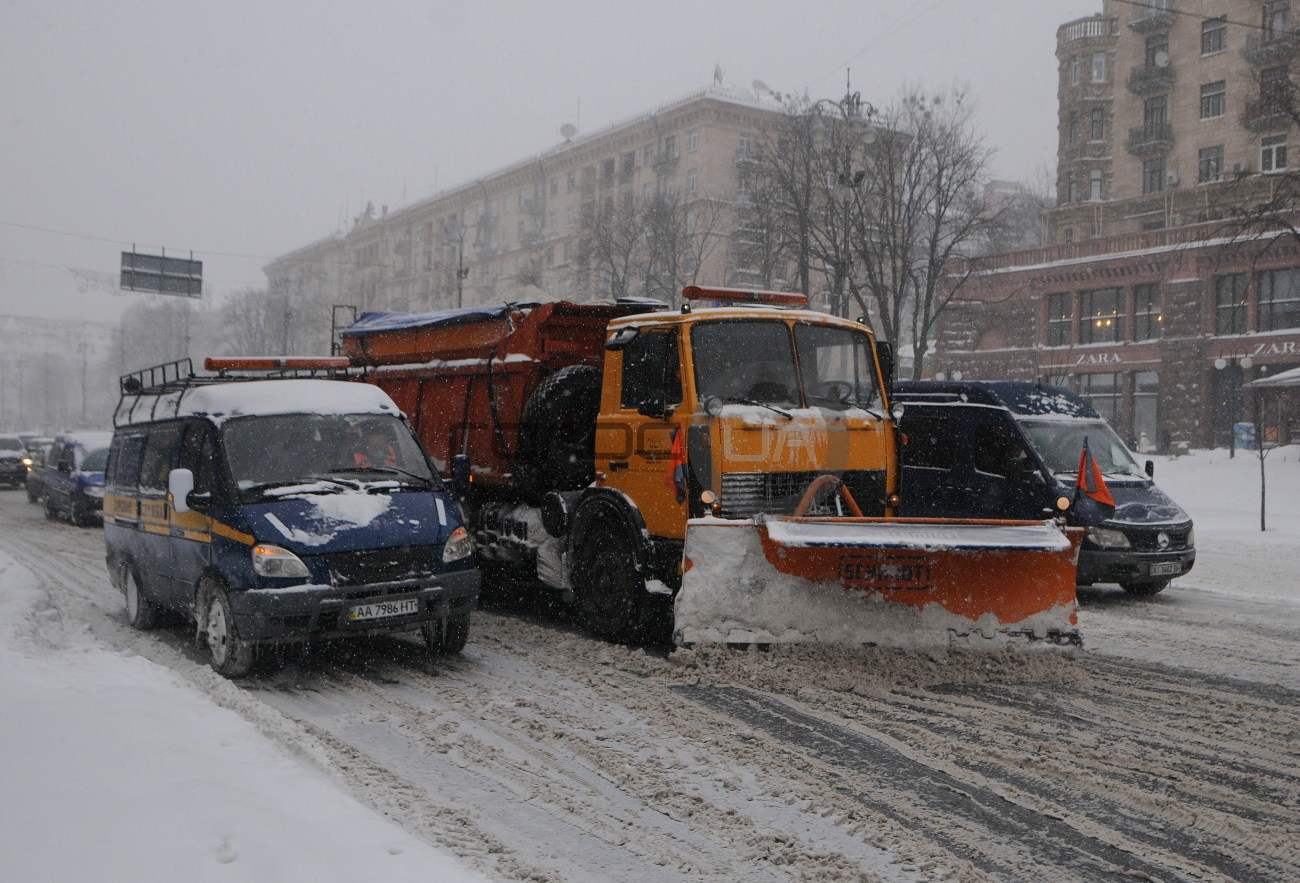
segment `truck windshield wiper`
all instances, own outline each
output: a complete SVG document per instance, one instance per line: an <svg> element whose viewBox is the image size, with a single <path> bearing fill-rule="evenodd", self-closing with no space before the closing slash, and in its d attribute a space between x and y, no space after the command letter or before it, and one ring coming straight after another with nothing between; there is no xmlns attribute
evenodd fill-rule
<svg viewBox="0 0 1300 883"><path fill-rule="evenodd" d="M736 396L727 396L725 400L732 403L762 407L770 410L784 417L788 420L793 420L793 415L786 411L773 405Z"/></svg>
<svg viewBox="0 0 1300 883"><path fill-rule="evenodd" d="M313 475L258 483L238 488L241 493L254 493L263 494L269 490L299 486L305 486L320 482L327 482L341 487L355 489L359 486L355 483L329 477L317 475ZM311 489L303 487L298 493L334 493L332 489L328 491L321 489Z"/></svg>

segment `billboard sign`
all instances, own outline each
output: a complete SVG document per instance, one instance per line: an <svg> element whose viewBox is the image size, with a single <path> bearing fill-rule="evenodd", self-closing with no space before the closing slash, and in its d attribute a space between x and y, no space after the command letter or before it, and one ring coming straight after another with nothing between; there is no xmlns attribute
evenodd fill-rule
<svg viewBox="0 0 1300 883"><path fill-rule="evenodd" d="M120 289L199 298L202 293L202 262L195 260L122 251Z"/></svg>

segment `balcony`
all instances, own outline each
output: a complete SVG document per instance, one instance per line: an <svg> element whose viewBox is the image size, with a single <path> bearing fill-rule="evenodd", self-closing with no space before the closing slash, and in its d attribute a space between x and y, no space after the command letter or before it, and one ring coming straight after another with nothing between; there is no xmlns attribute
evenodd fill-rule
<svg viewBox="0 0 1300 883"><path fill-rule="evenodd" d="M1153 64L1135 66L1130 72L1127 83L1128 91L1138 95L1143 95L1166 91L1172 87L1174 81L1172 64L1167 63L1163 66Z"/></svg>
<svg viewBox="0 0 1300 883"><path fill-rule="evenodd" d="M1135 32L1145 34L1169 29L1176 18L1176 14L1167 1L1163 3L1158 0L1146 0L1150 5L1146 7L1138 6L1134 9L1133 16L1127 26Z"/></svg>
<svg viewBox="0 0 1300 883"><path fill-rule="evenodd" d="M1294 57L1300 49L1300 33L1292 30L1284 30L1249 34L1242 50L1243 57L1251 64L1261 66L1285 62Z"/></svg>
<svg viewBox="0 0 1300 883"><path fill-rule="evenodd" d="M1136 156L1149 156L1167 152L1173 148L1173 134L1172 127L1167 124L1153 124L1130 128L1126 148L1128 152Z"/></svg>
<svg viewBox="0 0 1300 883"><path fill-rule="evenodd" d="M1057 37L1059 43L1064 43L1097 38L1109 38L1116 35L1116 17L1096 15L1074 21L1061 26L1058 30Z"/></svg>
<svg viewBox="0 0 1300 883"><path fill-rule="evenodd" d="M1246 108L1241 118L1241 125L1250 132L1259 132L1274 129L1284 129L1294 121L1293 116L1296 110L1291 91L1287 90L1285 94L1264 96L1246 103Z"/></svg>

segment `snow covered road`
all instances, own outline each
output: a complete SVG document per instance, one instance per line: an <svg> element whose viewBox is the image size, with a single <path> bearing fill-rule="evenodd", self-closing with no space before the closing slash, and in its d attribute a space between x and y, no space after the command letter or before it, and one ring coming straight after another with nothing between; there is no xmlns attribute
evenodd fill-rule
<svg viewBox="0 0 1300 883"><path fill-rule="evenodd" d="M0 495L0 548L42 579L64 618L84 622L98 641L164 665L196 690L254 722L267 737L323 769L355 797L494 880L596 880L1280 880L1300 878L1300 637L1294 599L1197 590L1196 573L1158 597L1135 600L1110 587L1080 589L1086 650L944 655L796 648L646 652L604 644L578 635L561 613L502 610L476 612L471 643L460 658L434 662L413 641L381 640L293 660L271 675L233 685L209 672L185 627L146 634L131 631L104 573L101 532L51 524L18 493Z"/></svg>

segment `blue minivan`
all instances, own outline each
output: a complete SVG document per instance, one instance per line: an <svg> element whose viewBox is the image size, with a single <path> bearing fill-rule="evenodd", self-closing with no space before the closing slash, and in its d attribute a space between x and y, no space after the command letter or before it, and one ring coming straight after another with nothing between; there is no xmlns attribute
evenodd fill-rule
<svg viewBox="0 0 1300 883"><path fill-rule="evenodd" d="M61 518L79 526L88 526L100 522L103 497L104 470L112 434L105 432L80 432L60 434L45 454L43 472L44 504L45 517L51 520Z"/></svg>
<svg viewBox="0 0 1300 883"><path fill-rule="evenodd" d="M380 388L357 380L294 376L275 379L193 374L186 360L124 377L105 480L104 517L107 567L114 585L125 594L127 619L135 628L152 629L168 611L194 619L214 669L228 678L252 672L262 651L274 645L418 630L431 653L458 653L466 642L481 580L461 511L398 408Z"/></svg>

